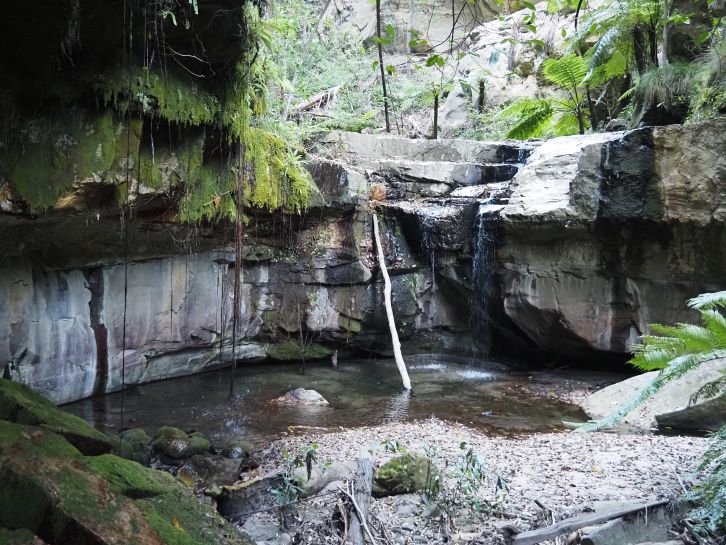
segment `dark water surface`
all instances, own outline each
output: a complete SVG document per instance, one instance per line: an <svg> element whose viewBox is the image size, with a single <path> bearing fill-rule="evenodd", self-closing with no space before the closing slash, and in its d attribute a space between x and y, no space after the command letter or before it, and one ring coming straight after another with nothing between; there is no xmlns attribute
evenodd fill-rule
<svg viewBox="0 0 726 545"><path fill-rule="evenodd" d="M360 360L341 362L337 370L326 364L308 364L303 376L299 364L273 364L239 365L236 379L236 398L230 402L228 395L230 371L224 370L133 387L124 393L124 427L141 427L152 433L163 424L201 431L218 443L228 437L243 435L257 444L263 444L293 425L312 426L335 429L436 417L469 425L489 433L508 434L562 429L562 421L584 421L585 416L578 407L554 399L550 396L527 393L522 386L533 384L526 374L513 373L494 363L481 362L474 365L449 356L415 356L406 359L414 388L413 394L401 390L399 377L393 360ZM121 418L121 395L117 393L66 405L64 409L83 418L101 430L112 433L118 431ZM330 402L330 406L279 406L269 402L290 390L299 387L315 389Z"/></svg>

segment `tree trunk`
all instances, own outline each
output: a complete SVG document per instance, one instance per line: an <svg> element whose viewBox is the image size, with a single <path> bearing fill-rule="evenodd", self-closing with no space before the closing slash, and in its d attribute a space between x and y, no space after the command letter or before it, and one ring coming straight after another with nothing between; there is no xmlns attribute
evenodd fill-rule
<svg viewBox="0 0 726 545"><path fill-rule="evenodd" d="M378 49L379 65L381 76L384 104L384 108L386 131L390 133L390 125L389 106L385 68L383 62L382 26L381 13L381 0L376 0L376 15L377 35L378 41L377 45Z"/></svg>
<svg viewBox="0 0 726 545"><path fill-rule="evenodd" d="M324 22L327 17L334 0L327 0L326 4L321 12L319 17L319 21L316 27L316 31L318 36L322 37L322 33L324 26Z"/></svg>
<svg viewBox="0 0 726 545"><path fill-rule="evenodd" d="M665 67L669 62L668 51L669 43L670 25L669 21L671 8L670 5L670 0L664 0L664 21L662 43L661 66Z"/></svg>
<svg viewBox="0 0 726 545"><path fill-rule="evenodd" d="M246 168L245 161L245 147L241 142L238 149L239 163L239 170L235 197L236 201L235 236L235 259L233 300L232 351L232 368L229 389L229 396L231 399L234 395L236 368L236 346L238 338L238 329L241 322L241 272L242 251L244 231L243 229L244 223L243 219L244 213L244 185Z"/></svg>
<svg viewBox="0 0 726 545"><path fill-rule="evenodd" d="M354 485L353 498L355 501L355 506L350 521L350 525L349 532L351 545L365 545L365 531L367 513L369 508L372 491L372 486L374 474L374 468L372 460L367 450L362 449L358 459Z"/></svg>
<svg viewBox="0 0 726 545"><path fill-rule="evenodd" d="M433 108L434 110L433 129L433 133L432 137L435 141L438 137L438 122L439 100L439 94L435 92L434 97L434 104Z"/></svg>
<svg viewBox="0 0 726 545"><path fill-rule="evenodd" d="M403 358L401 350L401 346L396 327L392 306L392 287L389 275L386 267L384 254L381 242L377 215L374 211L373 216L374 237L377 248L377 255L380 269L384 279L384 299L387 317L392 341L395 360L405 389L410 390L411 384Z"/></svg>

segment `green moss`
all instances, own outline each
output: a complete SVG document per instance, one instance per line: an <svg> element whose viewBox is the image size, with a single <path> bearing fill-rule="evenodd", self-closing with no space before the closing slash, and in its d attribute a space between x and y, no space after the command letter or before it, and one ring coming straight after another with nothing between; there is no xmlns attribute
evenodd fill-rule
<svg viewBox="0 0 726 545"><path fill-rule="evenodd" d="M362 330L362 326L361 321L341 315L340 315L338 319L339 327L346 331L353 333L358 333Z"/></svg>
<svg viewBox="0 0 726 545"><path fill-rule="evenodd" d="M138 151L140 128L131 125L132 137L127 139L127 124L119 123L110 111L95 115L89 115L76 110L66 114L26 121L10 133L6 159L0 161L0 172L9 180L15 191L35 209L43 209L52 206L74 183L95 175L103 179L112 179L116 168L122 168L127 156L135 156Z"/></svg>
<svg viewBox="0 0 726 545"><path fill-rule="evenodd" d="M267 346L267 356L272 359L282 361L295 361L300 360L302 356L309 360L327 358L334 352L331 349L315 343L305 346L302 352L299 343L292 340L287 340L274 345Z"/></svg>
<svg viewBox="0 0 726 545"><path fill-rule="evenodd" d="M112 446L110 438L89 426L85 421L78 417L67 413L59 409L49 401L22 384L4 379L0 379L0 419L30 425L38 425L45 429L63 436L73 445L85 454L97 454L109 452Z"/></svg>
<svg viewBox="0 0 726 545"><path fill-rule="evenodd" d="M177 481L169 474L147 468L136 462L121 458L110 454L93 457L86 457L85 464L110 483L113 490L117 493L134 499L164 494L174 490L178 485Z"/></svg>
<svg viewBox="0 0 726 545"><path fill-rule="evenodd" d="M182 79L170 71L161 75L145 67L135 67L128 70L124 69L102 76L95 87L107 105L112 106L118 111L124 114L131 110L161 117L169 121L183 125L196 126L213 123L219 115L220 105L217 97L199 88L193 80Z"/></svg>
<svg viewBox="0 0 726 545"><path fill-rule="evenodd" d="M0 528L0 545L36 545L42 542L31 532L26 529L12 530Z"/></svg>
<svg viewBox="0 0 726 545"><path fill-rule="evenodd" d="M20 450L31 456L43 456L53 458L65 458L72 459L81 457L80 452L62 437L36 427L18 424L0 420L0 454Z"/></svg>
<svg viewBox="0 0 726 545"><path fill-rule="evenodd" d="M426 491L427 483L435 482L438 471L429 458L422 454L416 453L407 453L390 460L377 469L375 474L373 491L375 495L380 496L421 492Z"/></svg>

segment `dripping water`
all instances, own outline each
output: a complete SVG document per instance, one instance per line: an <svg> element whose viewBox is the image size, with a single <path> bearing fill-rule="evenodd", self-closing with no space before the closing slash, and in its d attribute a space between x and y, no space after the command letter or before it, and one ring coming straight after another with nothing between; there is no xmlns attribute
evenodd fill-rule
<svg viewBox="0 0 726 545"><path fill-rule="evenodd" d="M472 307L472 328L473 336L483 353L484 357L488 357L491 338L489 304L495 295L495 275L496 271L495 248L495 234L493 226L495 216L491 208L490 199L481 204L476 216L472 279L473 283L474 303Z"/></svg>
<svg viewBox="0 0 726 545"><path fill-rule="evenodd" d="M419 214L421 229L421 252L428 261L431 273L432 287L433 292L437 292L436 275L436 237L435 235L437 212L440 207L439 205L427 209Z"/></svg>

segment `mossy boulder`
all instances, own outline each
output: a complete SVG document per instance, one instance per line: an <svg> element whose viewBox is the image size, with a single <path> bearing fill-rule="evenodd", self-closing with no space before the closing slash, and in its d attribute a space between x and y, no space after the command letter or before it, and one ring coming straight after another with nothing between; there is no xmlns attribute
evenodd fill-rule
<svg viewBox="0 0 726 545"><path fill-rule="evenodd" d="M237 438L229 441L222 446L221 453L224 457L232 459L243 459L249 457L252 453L254 449L253 445L249 442L241 438Z"/></svg>
<svg viewBox="0 0 726 545"><path fill-rule="evenodd" d="M45 545L45 542L26 529L12 530L0 528L0 545Z"/></svg>
<svg viewBox="0 0 726 545"><path fill-rule="evenodd" d="M316 343L312 343L303 347L301 351L301 345L297 342L292 340L288 340L277 344L267 346L267 356L271 359L279 361L300 361L303 357L307 360L323 359L332 355L333 351L326 347Z"/></svg>
<svg viewBox="0 0 726 545"><path fill-rule="evenodd" d="M150 465L152 451L151 444L152 439L143 429L137 428L126 430L119 434L118 440L114 446L113 453L123 458L135 461L144 465Z"/></svg>
<svg viewBox="0 0 726 545"><path fill-rule="evenodd" d="M53 544L66 543L82 544L195 545L251 545L248 541L209 507L200 503L197 498L172 476L110 454L95 456L84 456L62 437L42 428L0 421L0 481L3 487L0 496L0 527L26 530Z"/></svg>
<svg viewBox="0 0 726 545"><path fill-rule="evenodd" d="M151 443L154 450L158 452L164 458L170 460L177 460L197 455L208 453L211 447L209 440L203 434L196 432L189 434L177 428L165 426L158 430Z"/></svg>
<svg viewBox="0 0 726 545"><path fill-rule="evenodd" d="M377 469L374 479L373 490L373 495L377 497L420 492L424 492L430 489L437 481L439 473L431 459L420 453L407 453L390 460Z"/></svg>
<svg viewBox="0 0 726 545"><path fill-rule="evenodd" d="M54 404L26 386L19 383L4 379L0 379L0 420L36 426L61 435L81 452L87 455L95 455L111 452L113 441L107 436L88 425L85 421L78 417L59 410Z"/></svg>

